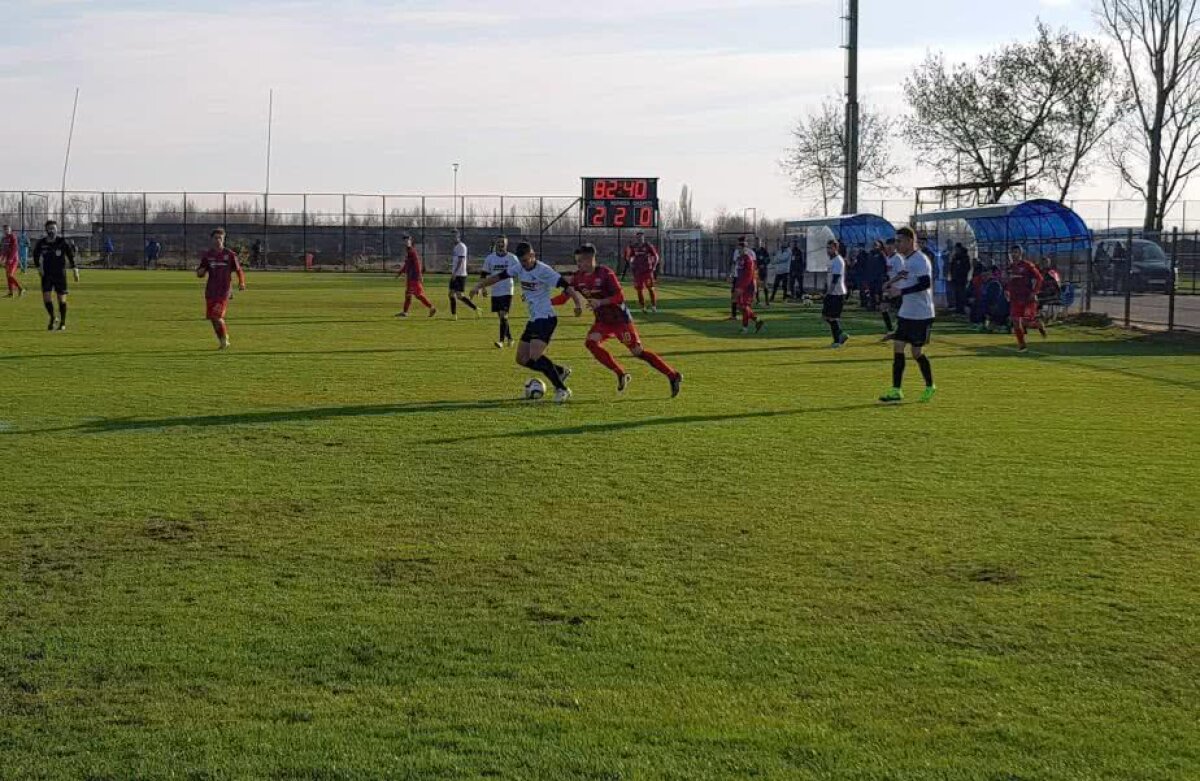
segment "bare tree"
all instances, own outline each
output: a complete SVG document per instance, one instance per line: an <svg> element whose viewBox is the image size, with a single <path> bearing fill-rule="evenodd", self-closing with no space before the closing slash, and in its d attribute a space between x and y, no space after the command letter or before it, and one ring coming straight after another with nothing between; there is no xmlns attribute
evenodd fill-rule
<svg viewBox="0 0 1200 781"><path fill-rule="evenodd" d="M815 111L799 119L792 131L793 145L786 150L781 166L788 176L796 193L813 199L827 215L831 203L841 199L844 187L845 159L845 137L844 111L838 99L829 98ZM889 181L903 170L891 160L889 125L887 117L865 105L860 112L859 164L859 181L866 185L886 189Z"/></svg>
<svg viewBox="0 0 1200 781"><path fill-rule="evenodd" d="M1069 80L1074 86L1067 94L1060 111L1053 123L1056 152L1052 150L1048 168L1048 176L1055 186L1059 203L1065 203L1073 186L1089 179L1093 153L1117 123L1127 97L1118 70L1108 52L1097 42L1080 39L1075 56L1068 60Z"/></svg>
<svg viewBox="0 0 1200 781"><path fill-rule="evenodd" d="M1036 41L1012 44L978 58L974 63L949 67L940 54L930 55L904 82L904 92L912 112L904 124L904 135L935 171L958 182L968 179L985 186L988 202L997 202L1021 181L1053 181L1062 196L1085 170L1084 162L1107 130L1092 120L1107 114L1112 103L1112 62L1098 44L1065 31L1053 32L1039 21Z"/></svg>
<svg viewBox="0 0 1200 781"><path fill-rule="evenodd" d="M1144 229L1161 231L1166 212L1181 193L1190 178L1200 167L1200 21L1197 17L1196 0L1100 0L1096 15L1101 26L1117 45L1129 82L1128 111L1121 131L1110 148L1112 160L1123 181L1146 200Z"/></svg>

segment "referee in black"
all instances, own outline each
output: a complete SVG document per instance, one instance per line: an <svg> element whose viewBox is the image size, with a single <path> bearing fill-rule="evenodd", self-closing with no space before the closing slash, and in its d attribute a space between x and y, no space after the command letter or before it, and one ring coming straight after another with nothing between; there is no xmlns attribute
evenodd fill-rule
<svg viewBox="0 0 1200 781"><path fill-rule="evenodd" d="M49 316L48 331L56 330L56 322L52 296L57 293L59 309L57 330L62 331L66 329L68 288L66 272L67 264L71 267L75 282L79 281L79 273L75 259L74 246L58 233L57 221L50 220L45 223L45 236L37 241L32 253L33 262L40 275L44 306Z"/></svg>

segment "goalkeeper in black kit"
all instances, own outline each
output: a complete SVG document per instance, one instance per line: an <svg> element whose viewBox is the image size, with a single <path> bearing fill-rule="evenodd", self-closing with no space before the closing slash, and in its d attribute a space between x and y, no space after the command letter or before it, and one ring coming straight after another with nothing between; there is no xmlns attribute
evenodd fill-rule
<svg viewBox="0 0 1200 781"><path fill-rule="evenodd" d="M39 270L44 305L49 317L48 330L57 330L61 331L66 329L68 287L66 272L68 264L72 270L74 281L79 282L79 272L76 264L74 246L58 233L58 225L53 219L45 223L46 235L37 242L32 253L34 266ZM56 323L53 297L56 293L59 306L59 315Z"/></svg>

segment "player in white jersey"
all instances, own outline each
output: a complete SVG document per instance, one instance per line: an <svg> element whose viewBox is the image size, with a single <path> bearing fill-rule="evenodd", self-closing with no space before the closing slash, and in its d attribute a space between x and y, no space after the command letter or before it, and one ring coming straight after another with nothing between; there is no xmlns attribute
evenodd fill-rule
<svg viewBox="0 0 1200 781"><path fill-rule="evenodd" d="M562 404L572 396L565 382L570 374L569 368L554 364L545 353L557 326L557 317L552 300L555 290L561 288L574 300L576 316L583 314L585 299L553 268L537 260L536 254L530 244L523 242L516 246L516 260L510 262L507 268L482 280L471 291L472 297L485 288L509 279L515 280L520 286L529 311L529 319L518 346L516 358L518 364L542 372L555 388L555 401Z"/></svg>
<svg viewBox="0 0 1200 781"><path fill-rule="evenodd" d="M482 316L479 309L465 294L468 262L468 250L466 244L462 241L460 232L456 229L453 233L455 244L452 251L452 258L451 277L449 290L450 308L453 319L457 319L457 305L460 301L476 313L476 317Z"/></svg>
<svg viewBox="0 0 1200 781"><path fill-rule="evenodd" d="M904 258L896 251L896 238L889 238L885 243L886 270L884 288L880 309L886 332L883 341L887 341L892 338L893 326L892 315L898 312L902 303L902 297L893 296L888 293L899 279L904 266Z"/></svg>
<svg viewBox="0 0 1200 781"><path fill-rule="evenodd" d="M829 325L832 337L831 347L836 349L845 344L850 335L841 329L840 320L847 295L846 276L846 263L842 255L840 244L838 240L830 240L827 244L827 253L829 257L829 282L823 301L823 317Z"/></svg>
<svg viewBox="0 0 1200 781"><path fill-rule="evenodd" d="M506 344L511 346L514 342L509 323L509 317L514 289L512 279L505 279L492 287L491 311L499 317L499 338L494 344L496 348L503 348ZM517 257L507 250L507 237L501 234L495 241L494 250L484 261L482 275L483 279L507 270L510 264L517 261Z"/></svg>
<svg viewBox="0 0 1200 781"><path fill-rule="evenodd" d="M923 348L928 342L935 315L932 286L933 269L927 256L916 249L915 231L906 226L897 230L897 244L899 252L904 258L904 266L893 289L903 300L899 310L897 327L893 340L893 373L892 388L879 399L884 403L898 403L903 400L902 384L906 361L905 348L907 344L922 374L926 386L920 401L929 402L936 392L929 358L923 354Z"/></svg>

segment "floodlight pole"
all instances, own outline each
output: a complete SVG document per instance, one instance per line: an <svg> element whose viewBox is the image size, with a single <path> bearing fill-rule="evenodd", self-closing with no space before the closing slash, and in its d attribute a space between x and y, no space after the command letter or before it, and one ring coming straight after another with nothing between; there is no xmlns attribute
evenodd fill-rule
<svg viewBox="0 0 1200 781"><path fill-rule="evenodd" d="M74 100L65 155L60 194L60 216L61 230L65 233L66 229L65 216L65 208L66 200L65 195L70 153L73 139L73 134L76 118L79 93L79 88L75 87Z"/></svg>
<svg viewBox="0 0 1200 781"><path fill-rule="evenodd" d="M859 6L858 0L846 0L846 13L844 19L846 26L846 105L845 128L845 168L843 214L857 214L859 159L859 115L858 92L858 28Z"/></svg>
<svg viewBox="0 0 1200 781"><path fill-rule="evenodd" d="M269 201L271 165L273 118L273 87L269 91L266 161L264 196L263 205L264 209L263 220L263 251L260 260L265 268L269 250Z"/></svg>

